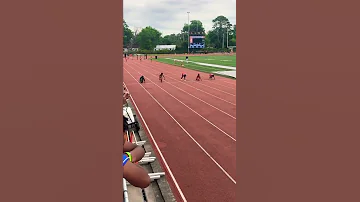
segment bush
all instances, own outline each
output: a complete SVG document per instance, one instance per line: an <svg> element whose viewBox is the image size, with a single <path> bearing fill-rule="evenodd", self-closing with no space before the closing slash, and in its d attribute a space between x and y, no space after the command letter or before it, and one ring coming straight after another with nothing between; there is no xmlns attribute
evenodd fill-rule
<svg viewBox="0 0 360 202"><path fill-rule="evenodd" d="M171 50L158 50L160 51L150 50L140 49L137 51L130 51L127 53L132 54L176 54L183 54L187 53L187 49L184 50L184 48L179 48L181 49ZM222 48L219 49L215 48L209 47L207 48L195 50L191 50L191 53L198 53L202 54L213 53L217 53L230 52L230 50L226 48L222 49ZM236 52L236 50L234 47L234 52Z"/></svg>

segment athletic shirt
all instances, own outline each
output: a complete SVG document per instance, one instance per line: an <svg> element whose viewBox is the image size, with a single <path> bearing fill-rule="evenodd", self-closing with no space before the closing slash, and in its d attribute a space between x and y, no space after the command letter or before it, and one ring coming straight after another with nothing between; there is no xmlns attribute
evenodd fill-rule
<svg viewBox="0 0 360 202"><path fill-rule="evenodd" d="M127 164L126 163L130 160L128 156L125 154L123 154L123 166Z"/></svg>

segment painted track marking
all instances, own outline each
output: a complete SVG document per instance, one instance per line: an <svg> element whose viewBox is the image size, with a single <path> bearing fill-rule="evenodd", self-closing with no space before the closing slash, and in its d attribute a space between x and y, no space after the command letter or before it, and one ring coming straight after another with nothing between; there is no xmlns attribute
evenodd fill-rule
<svg viewBox="0 0 360 202"><path fill-rule="evenodd" d="M175 178L163 155L154 138L148 126L139 109L136 103L132 97L130 91L130 98L139 115L151 138L162 160L166 168L180 195L183 201L183 202L187 202L187 201L184 195ZM127 89L128 89L125 83L124 84Z"/></svg>
<svg viewBox="0 0 360 202"><path fill-rule="evenodd" d="M201 99L193 95L178 87L170 83L166 82L167 83L176 88L188 94L196 99L197 99L202 102L219 111L232 118L236 120L236 117L235 117L220 109ZM140 72L139 72L133 68L132 67L130 67L136 71L140 74ZM153 74L149 72L145 70L143 70L145 71L149 73L149 74ZM150 81L156 85L155 83L150 80Z"/></svg>
<svg viewBox="0 0 360 202"><path fill-rule="evenodd" d="M161 104L149 91L139 84L153 99L167 114L171 117L184 132L192 139L205 154L212 160L225 175L235 184L236 184L236 182L224 168L208 153L190 134L173 116L164 108ZM132 76L134 75L130 74L124 67L124 69L135 81L136 79Z"/></svg>
<svg viewBox="0 0 360 202"><path fill-rule="evenodd" d="M149 80L155 85L162 90L172 97L180 103L182 104L196 114L211 125L217 129L228 137L234 141L236 141L236 139L221 129L210 121L204 117L187 105L178 99L170 93L155 83L153 82L149 79L147 80ZM124 68L125 72L126 71L136 80L131 73L130 73ZM139 74L141 73L137 71Z"/></svg>
<svg viewBox="0 0 360 202"><path fill-rule="evenodd" d="M173 77L169 76L168 77L176 81L176 84L177 83L181 83L197 90L207 94L211 96L221 100L232 105L236 106L236 104L226 100L214 95L203 90L190 85L184 82L177 81L178 80ZM169 73L170 75L174 75L175 74ZM193 81L186 81L189 82L195 82Z"/></svg>
<svg viewBox="0 0 360 202"><path fill-rule="evenodd" d="M206 84L200 84L205 86L221 92L234 96L237 96L235 95L225 91L221 90L220 89L205 85ZM164 63L160 63L164 65L169 65L169 66L173 67L182 68L180 67ZM192 69L181 68L186 70L182 70L180 71L190 70ZM191 70L194 71L196 70ZM173 73L168 73L171 74ZM222 81L224 80L219 80ZM228 83L227 81L226 83Z"/></svg>

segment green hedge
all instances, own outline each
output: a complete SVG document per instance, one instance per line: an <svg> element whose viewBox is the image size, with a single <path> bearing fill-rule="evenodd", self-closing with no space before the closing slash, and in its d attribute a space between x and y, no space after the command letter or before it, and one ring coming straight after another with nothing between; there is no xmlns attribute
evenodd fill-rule
<svg viewBox="0 0 360 202"><path fill-rule="evenodd" d="M127 53L132 54L176 54L182 54L187 53L187 48L186 50L182 49L170 50L161 50L157 51L151 50L141 50L141 49L137 51L130 51ZM197 53L205 53L203 54L210 53L229 52L230 52L230 50L226 48L222 49L210 48L203 48L205 49L191 50L190 51L190 52ZM236 49L234 49L234 52L236 52Z"/></svg>

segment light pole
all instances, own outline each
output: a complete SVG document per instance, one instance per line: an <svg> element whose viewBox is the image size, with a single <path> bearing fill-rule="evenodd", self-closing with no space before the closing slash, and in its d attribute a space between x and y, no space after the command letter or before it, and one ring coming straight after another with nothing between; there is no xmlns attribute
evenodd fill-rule
<svg viewBox="0 0 360 202"><path fill-rule="evenodd" d="M189 46L190 42L190 28L189 17L189 13L191 12L187 12L188 14L188 53L189 55L189 50L190 44Z"/></svg>
<svg viewBox="0 0 360 202"><path fill-rule="evenodd" d="M228 31L229 31L227 27L227 49L229 47L228 44L228 38L229 34Z"/></svg>
<svg viewBox="0 0 360 202"><path fill-rule="evenodd" d="M224 32L223 34L222 47L224 50Z"/></svg>

